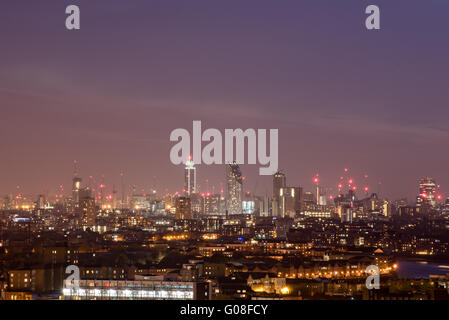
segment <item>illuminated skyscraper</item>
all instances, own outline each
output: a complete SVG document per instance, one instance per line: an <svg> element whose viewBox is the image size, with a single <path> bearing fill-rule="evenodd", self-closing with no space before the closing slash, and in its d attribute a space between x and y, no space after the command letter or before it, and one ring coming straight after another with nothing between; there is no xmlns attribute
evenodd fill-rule
<svg viewBox="0 0 449 320"><path fill-rule="evenodd" d="M38 195L38 198L36 204L37 209L44 209L46 205L46 200L44 195Z"/></svg>
<svg viewBox="0 0 449 320"><path fill-rule="evenodd" d="M197 193L194 193L189 196L191 205L191 210L192 214L203 214L204 204L204 195L205 194L201 195Z"/></svg>
<svg viewBox="0 0 449 320"><path fill-rule="evenodd" d="M284 218L285 217L295 217L295 214L299 212L301 208L302 192L302 187L286 187L280 189L279 205L280 209L278 213L280 217Z"/></svg>
<svg viewBox="0 0 449 320"><path fill-rule="evenodd" d="M234 162L226 165L226 180L227 184L226 197L227 205L226 205L229 215L238 214L242 214L242 189L243 191L242 185L243 181L241 171L239 166Z"/></svg>
<svg viewBox="0 0 449 320"><path fill-rule="evenodd" d="M249 191L248 191L244 193L242 201L242 206L243 214L254 214L256 210L256 197Z"/></svg>
<svg viewBox="0 0 449 320"><path fill-rule="evenodd" d="M419 181L419 194L417 197L417 206L420 207L420 206L433 207L436 205L436 184L433 178L421 178Z"/></svg>
<svg viewBox="0 0 449 320"><path fill-rule="evenodd" d="M327 202L326 191L323 187L319 186L317 186L317 205L327 205Z"/></svg>
<svg viewBox="0 0 449 320"><path fill-rule="evenodd" d="M73 177L72 182L72 197L73 209L76 210L79 206L80 196L79 192L81 188L81 183L82 179L78 177L78 169L77 164L79 163L75 159L73 163L74 165Z"/></svg>
<svg viewBox="0 0 449 320"><path fill-rule="evenodd" d="M81 198L79 202L79 210L81 214L81 219L83 228L91 228L95 226L96 218L96 212L95 199L91 197L87 196L82 198Z"/></svg>
<svg viewBox="0 0 449 320"><path fill-rule="evenodd" d="M261 199L259 201L259 216L263 217L267 217L271 215L271 206L272 202L270 198L266 195Z"/></svg>
<svg viewBox="0 0 449 320"><path fill-rule="evenodd" d="M194 162L190 159L186 162L185 167L185 176L184 191L187 196L189 196L196 193L197 192L196 185L196 169L194 165Z"/></svg>
<svg viewBox="0 0 449 320"><path fill-rule="evenodd" d="M113 188L112 199L112 209L115 209L113 210L117 209L117 190L115 189L115 185Z"/></svg>
<svg viewBox="0 0 449 320"><path fill-rule="evenodd" d="M78 177L75 176L72 181L72 198L75 208L78 207L80 198L79 196L79 192L81 188L81 183L82 179Z"/></svg>
<svg viewBox="0 0 449 320"><path fill-rule="evenodd" d="M207 193L204 197L204 207L203 214L208 215L219 215L220 211L220 203L221 195L219 194L214 194Z"/></svg>
<svg viewBox="0 0 449 320"><path fill-rule="evenodd" d="M176 219L191 219L191 199L187 197L178 197L176 200L175 205L176 211L175 213Z"/></svg>
<svg viewBox="0 0 449 320"><path fill-rule="evenodd" d="M280 189L286 187L286 178L285 174L279 171L273 175L273 198L277 200L279 200L280 194Z"/></svg>
<svg viewBox="0 0 449 320"><path fill-rule="evenodd" d="M279 171L273 175L273 205L272 203L273 209L273 215L278 215L281 210L280 205L281 204L280 199L280 191L281 189L286 187L286 178L285 174Z"/></svg>

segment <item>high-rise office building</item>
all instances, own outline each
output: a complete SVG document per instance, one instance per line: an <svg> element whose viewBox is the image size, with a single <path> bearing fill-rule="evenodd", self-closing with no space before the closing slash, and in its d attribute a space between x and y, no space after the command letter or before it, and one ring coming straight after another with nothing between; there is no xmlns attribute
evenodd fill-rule
<svg viewBox="0 0 449 320"><path fill-rule="evenodd" d="M204 195L204 207L203 214L208 215L219 215L220 213L220 205L221 195L219 194L212 194L208 193Z"/></svg>
<svg viewBox="0 0 449 320"><path fill-rule="evenodd" d="M242 214L242 195L243 187L242 185L243 181L241 171L239 166L234 162L226 165L226 176L227 188L226 192L227 210L229 215L238 214Z"/></svg>
<svg viewBox="0 0 449 320"><path fill-rule="evenodd" d="M38 198L36 204L37 209L44 209L46 205L46 201L45 196L41 194L42 195L38 195Z"/></svg>
<svg viewBox="0 0 449 320"><path fill-rule="evenodd" d="M286 178L285 174L279 171L273 175L273 199L279 200L280 194L280 189L286 187Z"/></svg>
<svg viewBox="0 0 449 320"><path fill-rule="evenodd" d="M326 191L323 187L319 186L317 186L317 205L321 205L323 206L327 205L327 202Z"/></svg>
<svg viewBox="0 0 449 320"><path fill-rule="evenodd" d="M196 169L194 165L194 162L190 159L186 162L185 167L185 174L184 191L187 196L189 196L196 193L197 192L196 187Z"/></svg>
<svg viewBox="0 0 449 320"><path fill-rule="evenodd" d="M271 215L272 213L271 207L272 203L272 202L271 198L267 195L266 195L261 199L259 201L259 216L262 217L267 217Z"/></svg>
<svg viewBox="0 0 449 320"><path fill-rule="evenodd" d="M285 174L279 171L273 175L273 196L272 200L273 214L277 216L281 212L280 203L281 205L280 196L280 191L281 189L286 187L286 178Z"/></svg>
<svg viewBox="0 0 449 320"><path fill-rule="evenodd" d="M80 198L79 196L79 192L81 188L81 183L82 179L78 177L75 176L72 181L72 199L75 207L78 207Z"/></svg>
<svg viewBox="0 0 449 320"><path fill-rule="evenodd" d="M175 205L176 211L175 213L176 219L191 219L191 202L190 198L186 197L177 197L176 200Z"/></svg>
<svg viewBox="0 0 449 320"><path fill-rule="evenodd" d="M95 200L93 197L87 196L82 198L79 201L79 209L81 221L84 228L91 228L95 226L96 218L96 211Z"/></svg>
<svg viewBox="0 0 449 320"><path fill-rule="evenodd" d="M279 206L280 210L278 211L278 215L283 218L286 217L294 217L296 213L300 211L301 207L302 193L302 187L285 187L280 189Z"/></svg>
<svg viewBox="0 0 449 320"><path fill-rule="evenodd" d="M256 208L256 197L250 192L248 191L244 193L242 201L242 213L245 214L255 214ZM257 203L258 205L258 200Z"/></svg>
<svg viewBox="0 0 449 320"><path fill-rule="evenodd" d="M417 197L417 206L419 207L423 206L428 207L434 207L436 204L436 184L434 179L426 177L427 178L421 178L419 181L419 194Z"/></svg>
<svg viewBox="0 0 449 320"><path fill-rule="evenodd" d="M341 222L344 223L352 223L353 221L354 216L354 212L353 208L345 206L341 207L339 207L340 213Z"/></svg>
<svg viewBox="0 0 449 320"><path fill-rule="evenodd" d="M113 188L112 199L112 209L115 209L113 210L117 209L117 190L115 189L115 185Z"/></svg>
<svg viewBox="0 0 449 320"><path fill-rule="evenodd" d="M194 193L189 196L190 200L191 208L191 213L194 214L204 214L204 196L201 196L203 195L196 193Z"/></svg>

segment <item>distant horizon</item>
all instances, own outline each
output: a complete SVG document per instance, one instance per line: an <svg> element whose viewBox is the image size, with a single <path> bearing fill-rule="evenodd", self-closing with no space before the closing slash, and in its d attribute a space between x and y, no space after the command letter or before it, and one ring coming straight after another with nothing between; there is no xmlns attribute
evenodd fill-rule
<svg viewBox="0 0 449 320"><path fill-rule="evenodd" d="M75 177L81 178L81 186L92 188L92 184L97 187L101 184L105 184L104 191L105 195L112 194L114 189L120 196L122 190L120 173L118 178L115 182L109 183L107 177L96 176L88 175L84 176L78 172L76 176L72 173L71 177L66 183L62 184L64 192L60 193L60 186L55 187L51 190L44 188L39 191L32 191L26 190L26 186L19 186L8 192L0 194L6 196L19 194L31 196L45 195L51 197L62 194L66 197L71 197L72 179ZM420 177L416 179L416 193L408 197L406 195L397 197L390 197L382 192L382 184L375 186L375 188L369 187L368 192L364 191L364 186L368 186L366 175L361 180L360 185L350 172L345 172L340 176L345 178L336 180L335 185L327 185L321 183L322 176L320 176L320 187L325 189L328 202L333 201L329 196L335 196L340 193L345 194L349 191L348 185L344 183L341 192L337 191L339 182L346 181L350 178L354 180L354 184L358 188L354 191L359 199L366 198L375 193L382 198L390 201L403 200L407 200L408 204L412 204L416 202L416 196L418 196L418 180L425 177ZM126 180L126 174L124 174L125 195L131 196L132 187L134 186L136 191L135 195L150 194L152 190L156 190L156 194L162 197L168 194L173 195L178 194L183 196L183 183L184 165L173 166L180 167L179 187L174 189L161 188L151 183L143 186L136 185ZM201 177L201 167L211 169L215 167L222 167L224 176L224 169L225 163L220 165L195 165L197 172L197 179L202 183L197 183L199 190L197 194L207 193L216 194L220 194L223 187L223 193L226 193L226 188L225 179L217 183L207 182L205 178ZM243 170L242 174L244 178L243 187L243 192L249 191L256 196L272 196L272 176L255 176L264 180L269 180L269 183L263 186L259 185L259 181L249 181ZM306 192L316 193L316 184L312 181L316 175L311 177L307 183L303 184L294 182L290 183L289 178L288 171L280 169L286 176L287 186L292 187L301 187ZM449 196L445 196L443 191L438 193L443 196L441 202L444 202ZM257 167L257 165L238 165L241 167ZM438 180L433 177L427 177L434 179L439 187Z"/></svg>

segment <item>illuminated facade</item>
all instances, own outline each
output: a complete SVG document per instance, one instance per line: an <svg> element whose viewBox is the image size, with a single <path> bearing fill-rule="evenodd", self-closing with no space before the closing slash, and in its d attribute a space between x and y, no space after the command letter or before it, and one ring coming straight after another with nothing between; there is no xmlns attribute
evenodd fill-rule
<svg viewBox="0 0 449 320"><path fill-rule="evenodd" d="M204 204L205 200L203 195L196 193L189 195L189 197L191 205L191 212L195 214L202 214L204 210Z"/></svg>
<svg viewBox="0 0 449 320"><path fill-rule="evenodd" d="M80 199L79 194L81 187L81 183L82 179L78 177L74 177L72 181L72 198L75 208L78 207L79 201Z"/></svg>
<svg viewBox="0 0 449 320"><path fill-rule="evenodd" d="M185 166L185 176L184 191L187 196L189 196L196 193L197 192L196 187L196 169L193 161L189 159L186 163Z"/></svg>
<svg viewBox="0 0 449 320"><path fill-rule="evenodd" d="M226 176L227 190L226 197L228 214L231 215L238 214L242 214L242 185L243 181L241 171L239 166L235 162L226 165Z"/></svg>
<svg viewBox="0 0 449 320"><path fill-rule="evenodd" d="M191 202L190 198L184 197L180 197L176 199L176 206L175 204L176 210L176 219L190 219L191 217Z"/></svg>
<svg viewBox="0 0 449 320"><path fill-rule="evenodd" d="M301 209L302 188L298 187L285 187L280 189L279 204L279 216L284 218L285 217L294 217L296 213L298 213Z"/></svg>
<svg viewBox="0 0 449 320"><path fill-rule="evenodd" d="M120 280L116 281L112 280L79 280L79 286L75 287L72 283L65 281L64 285L62 298L65 300L205 300L209 299L209 283L205 282L169 281L159 280ZM140 277L144 279L147 278L159 278L157 277Z"/></svg>
<svg viewBox="0 0 449 320"><path fill-rule="evenodd" d="M82 224L83 228L91 228L95 226L96 218L96 210L95 199L91 197L83 197L79 202L79 210L81 214Z"/></svg>
<svg viewBox="0 0 449 320"><path fill-rule="evenodd" d="M419 194L417 197L417 206L422 206L435 207L436 203L436 184L433 178L423 178L419 180Z"/></svg>
<svg viewBox="0 0 449 320"><path fill-rule="evenodd" d="M244 201L243 200L242 205L243 214L253 214L255 210L255 201Z"/></svg>
<svg viewBox="0 0 449 320"><path fill-rule="evenodd" d="M223 205L222 203L224 199L221 194L209 194L209 193L204 196L204 212L202 212L206 215L218 215L222 214Z"/></svg>
<svg viewBox="0 0 449 320"><path fill-rule="evenodd" d="M272 215L278 215L281 210L280 205L280 191L281 189L286 187L286 178L285 174L279 171L273 175L273 204L274 214Z"/></svg>

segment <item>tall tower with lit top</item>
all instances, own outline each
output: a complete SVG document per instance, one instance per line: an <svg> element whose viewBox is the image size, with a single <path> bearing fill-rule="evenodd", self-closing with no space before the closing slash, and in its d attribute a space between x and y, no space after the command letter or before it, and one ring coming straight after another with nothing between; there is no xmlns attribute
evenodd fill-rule
<svg viewBox="0 0 449 320"><path fill-rule="evenodd" d="M81 182L82 180L78 175L77 160L74 160L74 167L72 183L72 199L74 206L74 208L77 208L79 206L79 202L80 198L79 195L81 187Z"/></svg>
<svg viewBox="0 0 449 320"><path fill-rule="evenodd" d="M187 196L189 196L196 193L197 192L196 179L196 169L192 160L191 156L190 156L188 161L186 161L185 166L185 174L184 191Z"/></svg>

